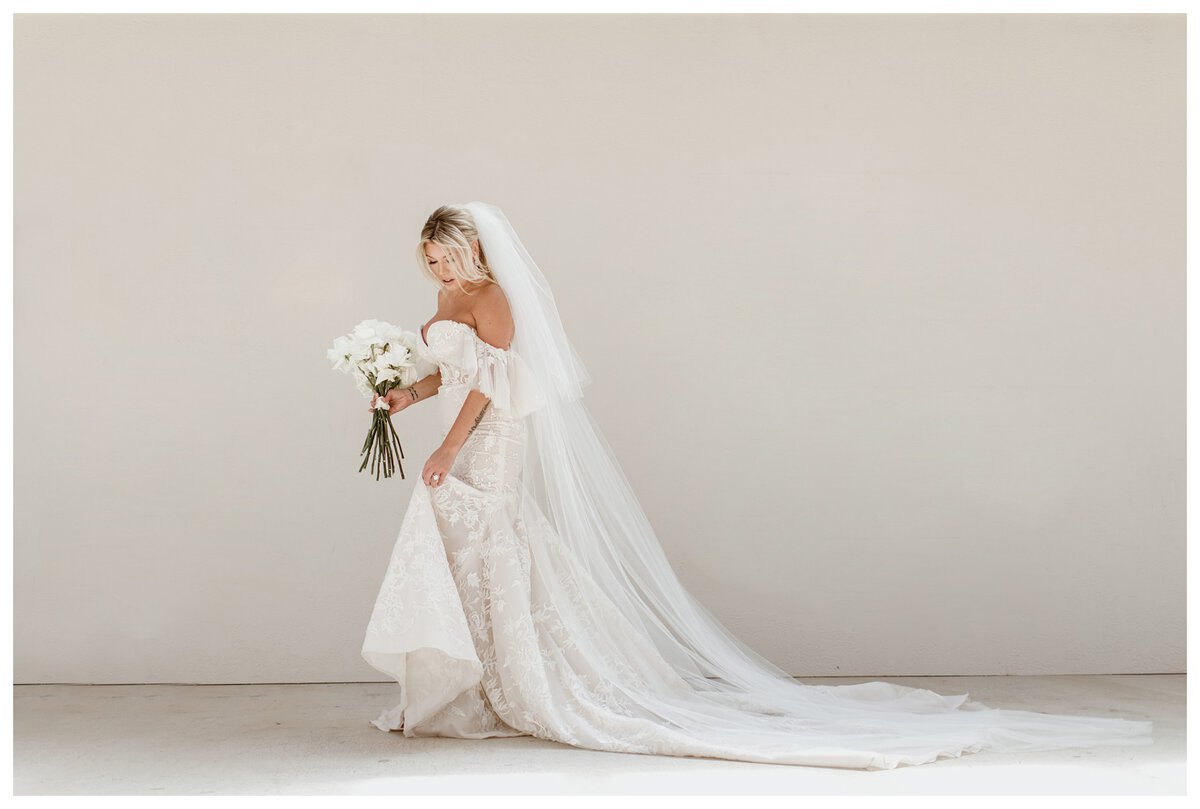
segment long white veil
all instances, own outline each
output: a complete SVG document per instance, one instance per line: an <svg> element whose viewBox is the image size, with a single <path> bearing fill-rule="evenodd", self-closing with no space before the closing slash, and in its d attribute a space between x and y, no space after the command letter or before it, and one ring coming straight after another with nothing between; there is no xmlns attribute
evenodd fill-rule
<svg viewBox="0 0 1200 809"><path fill-rule="evenodd" d="M549 284L499 207L476 201L465 205L475 220L484 253L511 306L516 327L512 350L525 360L546 395L546 405L530 414L530 435L523 482L560 535L582 563L592 579L635 625L644 628L667 659L700 688L720 688L708 677L752 688L761 681L761 669L766 666L774 678L792 679L740 642L680 585L614 454L582 401L582 389L592 380L563 328Z"/></svg>
<svg viewBox="0 0 1200 809"><path fill-rule="evenodd" d="M635 673L640 688L624 688L623 698L653 719L695 737L752 744L755 749L784 755L806 739L820 738L831 749L894 754L906 761L924 761L950 750L1038 750L1077 746L1150 743L1151 722L1107 717L1067 716L991 708L962 694L953 696L882 682L835 686L803 684L741 642L681 585L615 456L583 402L582 388L592 381L564 329L549 284L499 207L477 200L465 205L475 220L483 253L510 304L516 327L511 349L523 358L545 393L545 404L528 415L529 436L522 476L529 519L547 519L587 575L689 687L683 689L649 665ZM599 667L610 666L613 682L628 683L630 659L617 653L634 641L627 638L595 639L579 633L580 651ZM545 585L563 605L572 594L555 590L555 577L545 576Z"/></svg>

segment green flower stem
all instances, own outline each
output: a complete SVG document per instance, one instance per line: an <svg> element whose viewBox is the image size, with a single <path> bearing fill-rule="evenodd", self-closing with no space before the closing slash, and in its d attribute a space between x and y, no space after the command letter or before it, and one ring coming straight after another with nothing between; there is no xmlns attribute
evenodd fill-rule
<svg viewBox="0 0 1200 809"><path fill-rule="evenodd" d="M391 414L385 409L375 409L371 426L361 449L362 461L358 472L364 471L370 465L370 473L374 474L377 480L392 477L398 466L402 479L405 478L403 464L399 461L405 457L399 435L391 421ZM392 381L373 387L380 397L385 395L396 386Z"/></svg>

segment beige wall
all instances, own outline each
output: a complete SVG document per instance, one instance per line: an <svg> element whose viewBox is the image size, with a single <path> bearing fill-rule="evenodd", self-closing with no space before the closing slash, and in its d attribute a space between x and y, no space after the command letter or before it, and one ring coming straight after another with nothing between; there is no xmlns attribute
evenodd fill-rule
<svg viewBox="0 0 1200 809"><path fill-rule="evenodd" d="M686 585L743 639L797 676L1184 671L1185 21L1178 15L456 16L102 16L16 15L15 404L15 678L19 682L229 682L378 680L358 655L362 634L416 474L436 443L428 405L401 416L410 479L380 483L356 473L367 405L323 356L332 339L366 316L413 326L433 313L435 295L411 262L423 218L439 204L482 199L502 206L553 283L568 327L595 380L587 398Z"/></svg>

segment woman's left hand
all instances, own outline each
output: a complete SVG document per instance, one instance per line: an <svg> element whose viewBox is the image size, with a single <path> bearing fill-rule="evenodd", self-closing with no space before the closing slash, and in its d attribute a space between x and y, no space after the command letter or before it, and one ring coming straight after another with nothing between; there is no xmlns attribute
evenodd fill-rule
<svg viewBox="0 0 1200 809"><path fill-rule="evenodd" d="M427 486L439 486L444 482L457 456L457 450L442 444L430 457L423 468L422 477Z"/></svg>

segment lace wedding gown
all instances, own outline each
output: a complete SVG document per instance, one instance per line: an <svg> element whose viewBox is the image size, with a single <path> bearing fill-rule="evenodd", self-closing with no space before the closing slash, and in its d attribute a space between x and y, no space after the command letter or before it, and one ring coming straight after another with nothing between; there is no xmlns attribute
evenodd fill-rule
<svg viewBox="0 0 1200 809"><path fill-rule="evenodd" d="M431 489L417 479L367 629L361 656L400 685L400 702L370 723L384 731L401 730L407 737L438 736L474 739L528 735L595 750L866 769L886 769L984 750L1027 751L1115 744L1150 744L1151 722L1107 717L1063 716L989 707L962 694L953 696L882 682L832 686L795 684L787 710L755 693L727 693L706 688L684 677L595 584L519 480L528 421L518 416L536 395L519 354L486 344L468 324L444 319L427 326L422 359L441 368L442 380L436 399L443 435L451 428L470 389L478 388L492 401L462 448L445 482Z"/></svg>

